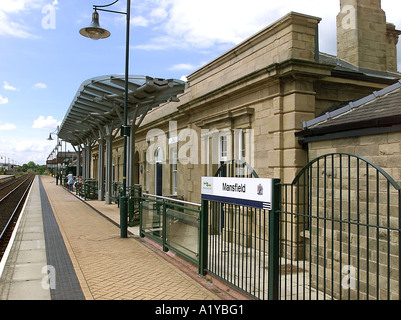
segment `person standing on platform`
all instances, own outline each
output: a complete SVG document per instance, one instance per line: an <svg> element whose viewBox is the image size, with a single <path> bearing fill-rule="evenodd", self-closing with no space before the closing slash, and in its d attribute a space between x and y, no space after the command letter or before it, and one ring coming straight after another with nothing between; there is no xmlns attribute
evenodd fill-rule
<svg viewBox="0 0 401 320"><path fill-rule="evenodd" d="M70 171L68 175L67 175L69 191L73 191L73 183L74 185L73 175L71 171Z"/></svg>

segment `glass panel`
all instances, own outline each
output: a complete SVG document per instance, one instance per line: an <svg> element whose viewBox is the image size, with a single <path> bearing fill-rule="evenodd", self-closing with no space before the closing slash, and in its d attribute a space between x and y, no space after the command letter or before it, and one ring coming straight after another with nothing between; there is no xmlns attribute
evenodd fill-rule
<svg viewBox="0 0 401 320"><path fill-rule="evenodd" d="M166 209L166 243L170 246L183 253L193 259L198 260L199 236L199 230L198 213L188 211L182 208L171 207L169 205Z"/></svg>
<svg viewBox="0 0 401 320"><path fill-rule="evenodd" d="M163 207L162 203L157 201L147 200L142 200L142 231L149 234L157 237L162 238L162 221Z"/></svg>

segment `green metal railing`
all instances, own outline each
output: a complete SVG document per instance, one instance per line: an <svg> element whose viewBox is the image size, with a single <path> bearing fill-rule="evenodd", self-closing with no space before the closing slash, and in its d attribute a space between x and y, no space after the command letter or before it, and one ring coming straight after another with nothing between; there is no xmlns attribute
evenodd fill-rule
<svg viewBox="0 0 401 320"><path fill-rule="evenodd" d="M201 210L201 205L175 199L159 196L147 194L143 194L140 204L140 233L141 237L146 236L162 244L164 251L172 250L197 265L199 262L199 218Z"/></svg>
<svg viewBox="0 0 401 320"><path fill-rule="evenodd" d="M140 218L139 214L140 210L140 204L142 197L142 186L140 185L133 185L135 186L131 186L127 187L128 207L128 224L131 228L132 227L136 225L139 224Z"/></svg>
<svg viewBox="0 0 401 320"><path fill-rule="evenodd" d="M210 273L257 299L307 300L330 299L400 299L401 259L401 188L386 172L368 160L353 155L340 153L321 156L308 163L298 174L291 184L282 184L274 179L273 198L273 209L269 211L210 201L203 201L202 254L200 272ZM231 171L221 168L220 172L225 176Z"/></svg>
<svg viewBox="0 0 401 320"><path fill-rule="evenodd" d="M202 201L201 227L203 236L201 237L203 251L200 269L200 273L208 273L234 286L240 291L257 299L277 299L278 275L277 270L279 255L278 245L279 241L279 221L277 213L280 205L280 189L279 180L273 179L274 191L273 198L275 200L271 211L213 201Z"/></svg>
<svg viewBox="0 0 401 320"><path fill-rule="evenodd" d="M278 272L275 272L279 257L278 244L278 237L279 221L276 213L279 209L280 189L278 179L274 181L273 207L271 211L213 201L202 201L201 230L201 257L199 271L202 275L208 273L232 285L244 293L258 299L277 299ZM236 160L222 164L214 176L224 177L258 178L257 174L247 163Z"/></svg>
<svg viewBox="0 0 401 320"><path fill-rule="evenodd" d="M401 300L400 284L401 274L401 188L386 172L371 162L355 155L338 153L321 156L311 161L301 170L290 185L273 178L272 211L219 202L203 200L201 205L144 194L140 202L140 224L141 236L147 236L161 243L164 250L173 250L198 265L200 275L208 273L230 284L255 299L292 300L348 299L353 300L372 299ZM224 177L229 176L258 177L252 169L250 175L245 173L243 164L233 163L222 165L217 174Z"/></svg>
<svg viewBox="0 0 401 320"><path fill-rule="evenodd" d="M111 200L118 204L118 207L120 204L120 199L122 191L122 182L117 181L113 181L112 184L111 196Z"/></svg>
<svg viewBox="0 0 401 320"><path fill-rule="evenodd" d="M142 195L142 186L138 184L137 185L131 186L126 187L126 193L128 209L128 226L132 227L139 224L139 217L140 203ZM115 181L112 184L111 200L118 204L118 208L120 205L123 190L121 182Z"/></svg>
<svg viewBox="0 0 401 320"><path fill-rule="evenodd" d="M98 199L98 184L97 180L89 179L82 182L83 183L76 184L76 194L85 199L86 200L88 199L93 200Z"/></svg>
<svg viewBox="0 0 401 320"><path fill-rule="evenodd" d="M280 214L280 294L280 299L350 299L354 300L383 299L400 299L400 262L401 253L400 236L401 226L400 187L385 171L369 161L350 154L328 154L315 159L302 169L292 183L282 185L282 210Z"/></svg>

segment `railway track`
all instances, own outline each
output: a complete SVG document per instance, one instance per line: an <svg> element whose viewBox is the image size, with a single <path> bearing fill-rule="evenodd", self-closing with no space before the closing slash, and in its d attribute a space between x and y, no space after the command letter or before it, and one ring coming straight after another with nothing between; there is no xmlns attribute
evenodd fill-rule
<svg viewBox="0 0 401 320"><path fill-rule="evenodd" d="M4 254L16 223L25 202L26 198L34 179L35 175L33 174L27 174L6 183L0 184L0 261Z"/></svg>

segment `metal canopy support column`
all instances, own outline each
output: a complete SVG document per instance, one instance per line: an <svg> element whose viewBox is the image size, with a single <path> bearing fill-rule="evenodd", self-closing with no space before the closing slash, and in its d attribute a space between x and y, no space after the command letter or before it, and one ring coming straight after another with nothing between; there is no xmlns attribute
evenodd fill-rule
<svg viewBox="0 0 401 320"><path fill-rule="evenodd" d="M135 183L135 150L136 138L135 140L137 128L138 129L139 128L147 113L147 111L144 112L144 113L140 115L139 119L135 119L139 112L135 112L135 113L131 127L131 133L129 143L129 166L130 172L129 170L128 177L129 185L134 185ZM139 182L139 178L138 176L138 180ZM135 110L138 111L138 109Z"/></svg>
<svg viewBox="0 0 401 320"><path fill-rule="evenodd" d="M87 153L86 151L87 147L85 144L82 151L83 160L82 167L82 177L84 180L87 179L86 163L87 161Z"/></svg>
<svg viewBox="0 0 401 320"><path fill-rule="evenodd" d="M128 136L127 139L127 144L126 148L127 148L126 170L126 186L130 186L131 184L131 180L130 178L132 169L131 164L132 166L132 161L131 136Z"/></svg>
<svg viewBox="0 0 401 320"><path fill-rule="evenodd" d="M128 157L128 174L127 178L129 186L133 186L135 181L135 172L134 168L135 162L134 164L135 154L135 135L134 126L132 126L131 129L131 134L129 138Z"/></svg>
<svg viewBox="0 0 401 320"><path fill-rule="evenodd" d="M112 188L112 138L113 138L112 134L112 130L110 126L106 126L106 133L105 137L106 143L106 165L105 186L105 196L106 204L111 204Z"/></svg>
<svg viewBox="0 0 401 320"><path fill-rule="evenodd" d="M103 202L105 190L104 171L104 150L105 140L103 134L100 133L100 137L98 140L99 151L98 170L98 200Z"/></svg>
<svg viewBox="0 0 401 320"><path fill-rule="evenodd" d="M82 175L81 170L81 146L79 145L76 146L72 145L73 148L77 155L76 166L76 176L78 177Z"/></svg>
<svg viewBox="0 0 401 320"><path fill-rule="evenodd" d="M92 148L91 143L89 139L87 139L85 149L85 165L86 179L90 179L91 177L90 169L91 167L91 154Z"/></svg>

